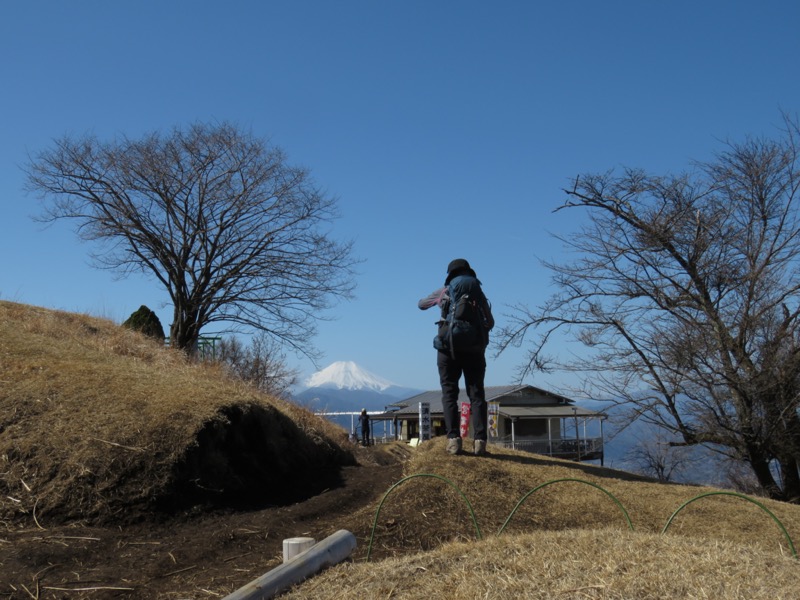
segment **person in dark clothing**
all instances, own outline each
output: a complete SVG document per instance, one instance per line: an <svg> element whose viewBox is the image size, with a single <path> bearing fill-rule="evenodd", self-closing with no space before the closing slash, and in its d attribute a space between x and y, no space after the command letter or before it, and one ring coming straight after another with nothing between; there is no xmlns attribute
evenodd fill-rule
<svg viewBox="0 0 800 600"><path fill-rule="evenodd" d="M481 315L484 342L480 347L468 352L456 352L446 349L437 349L437 364L442 392L442 401L447 439L447 453L456 454L461 453L462 443L460 435L460 413L458 405L459 387L459 379L463 373L467 395L470 399L475 454L480 456L486 453L488 422L488 407L485 399L484 382L486 366L485 351L489 338L488 333L494 325L491 307L473 270L466 259L455 259L448 264L445 285L419 301L418 306L421 310L426 310L434 306L439 306L441 310L440 330L439 337L447 335L443 328L447 327L446 319L451 299L448 290L452 290L456 296L466 293L477 302Z"/></svg>
<svg viewBox="0 0 800 600"><path fill-rule="evenodd" d="M361 432L361 438L363 446L370 446L370 418L367 413L366 409L362 409L361 413L358 419Z"/></svg>

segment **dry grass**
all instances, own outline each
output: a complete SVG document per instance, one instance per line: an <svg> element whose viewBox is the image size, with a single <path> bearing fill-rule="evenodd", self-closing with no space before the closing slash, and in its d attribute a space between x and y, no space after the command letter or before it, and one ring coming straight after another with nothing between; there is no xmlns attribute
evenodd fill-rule
<svg viewBox="0 0 800 600"><path fill-rule="evenodd" d="M92 519L101 521L115 515L130 515L132 507L149 507L231 496L233 480L260 476L264 487L290 472L353 461L342 448L346 432L290 403L271 398L225 376L214 366L193 363L178 352L103 319L0 301L0 518ZM263 456L272 472L258 472L243 456L255 437L262 451L276 454ZM291 445L296 451L287 457L286 446Z"/></svg>
<svg viewBox="0 0 800 600"><path fill-rule="evenodd" d="M662 484L623 472L496 448L487 458L446 455L442 438L413 449L401 447L407 478L386 496L376 521L377 502L325 523L325 527L355 531L359 544L352 561L333 567L290 592L286 598L443 598L668 599L675 598L778 599L798 598L796 575L799 565L778 525L759 506L737 497L715 495L691 503L676 517L667 533L661 531L679 506L711 488ZM77 519L94 521L154 518L152 508L182 497L205 502L219 491L201 489L235 485L237 478L268 488L298 488L323 481L317 475L354 459L344 448L345 431L293 405L263 396L207 366L196 364L106 320L0 302L0 517L10 527L31 529L40 522ZM800 539L800 506L758 499L786 528L792 540ZM376 526L370 561L366 561L373 520ZM462 494L468 499L480 529L479 537ZM632 520L632 532L620 507L606 492L618 500ZM45 562L31 565L36 573L51 567ZM176 597L171 589L148 597ZM242 458L254 453L260 458L256 465ZM512 519L506 521L525 495Z"/></svg>
<svg viewBox="0 0 800 600"><path fill-rule="evenodd" d="M671 536L603 529L553 532L541 531L507 537L495 537L478 542L453 542L433 551L371 563L345 563L324 572L281 597L290 600L329 600L346 598L419 599L446 598L452 600L492 598L496 599L631 600L668 599L785 600L797 598L797 560L729 542L689 540Z"/></svg>
<svg viewBox="0 0 800 600"><path fill-rule="evenodd" d="M673 598L780 599L797 598L796 575L800 566L778 524L758 506L742 498L723 495L708 496L691 503L676 516L666 534L661 533L669 518L686 501L716 489L664 484L618 471L497 449L488 458L446 455L443 440L437 439L420 447L406 467L407 479L386 496L380 512L371 561L365 562L370 538L361 541L353 561L336 566L303 584L285 597L315 600L339 598L450 598L669 599ZM800 506L756 498L783 523L792 540L800 535ZM459 487L471 504L483 538L479 540L465 501L446 481L418 474L440 475ZM590 482L615 496L627 512L635 529L631 532L622 509L601 490L583 482ZM501 534L500 529L520 500L541 484L547 484L528 496ZM374 518L377 505L354 517L354 522Z"/></svg>
<svg viewBox="0 0 800 600"><path fill-rule="evenodd" d="M612 529L629 533L626 511L636 533L660 534L675 511L684 503L704 493L718 491L712 488L661 483L621 471L549 458L513 450L492 449L491 456L482 459L469 455L453 457L444 453L444 439L436 439L418 448L405 466L406 479L387 496L379 513L371 554L373 559L436 549L446 542L476 540L478 536L468 507L458 490L463 493L471 505L483 539L496 537L521 499L528 495L505 526L499 538L533 532L602 529ZM738 497L715 495L692 502L675 517L667 532L667 536L743 544L783 556L792 556L791 547L776 522L756 504ZM764 506L780 520L792 540L800 539L800 506L760 498L755 500ZM346 526L361 530L360 523L375 521L377 505L358 512ZM358 548L357 560L366 559L369 542L368 536ZM419 475L438 475L453 483L457 490L444 480ZM536 493L527 494L545 483Z"/></svg>

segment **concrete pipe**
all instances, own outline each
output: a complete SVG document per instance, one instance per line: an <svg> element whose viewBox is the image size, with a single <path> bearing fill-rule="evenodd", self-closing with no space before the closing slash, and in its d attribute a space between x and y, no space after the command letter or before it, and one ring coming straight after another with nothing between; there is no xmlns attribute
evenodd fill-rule
<svg viewBox="0 0 800 600"><path fill-rule="evenodd" d="M355 535L345 530L340 530L305 551L227 596L223 600L269 600L281 592L330 566L337 564L350 556L357 546Z"/></svg>

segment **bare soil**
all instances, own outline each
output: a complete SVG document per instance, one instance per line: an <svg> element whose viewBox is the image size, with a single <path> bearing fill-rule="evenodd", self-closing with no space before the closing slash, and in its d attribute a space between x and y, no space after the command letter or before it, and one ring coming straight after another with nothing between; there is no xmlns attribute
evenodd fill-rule
<svg viewBox="0 0 800 600"><path fill-rule="evenodd" d="M128 514L124 525L98 527L75 523L53 526L35 519L25 528L8 527L0 535L0 598L19 599L42 598L117 598L140 599L165 598L214 598L223 597L282 563L283 539L305 535L320 540L343 528L353 532L359 541L354 560L365 553L372 523L363 509L375 504L390 487L403 476L403 464L411 451L403 443L355 449L358 465L340 468L340 485L298 503L247 511L219 510L199 510L169 515L154 513L137 515L133 522Z"/></svg>

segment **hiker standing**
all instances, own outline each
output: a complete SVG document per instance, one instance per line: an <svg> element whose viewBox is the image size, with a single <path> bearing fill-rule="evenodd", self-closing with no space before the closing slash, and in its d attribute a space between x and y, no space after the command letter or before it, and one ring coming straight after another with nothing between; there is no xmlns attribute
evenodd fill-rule
<svg viewBox="0 0 800 600"><path fill-rule="evenodd" d="M457 454L461 451L460 418L458 403L460 376L464 375L465 386L471 407L475 455L482 455L486 453L488 422L488 407L485 399L484 382L486 366L485 351L494 322L490 305L473 270L466 259L455 259L449 263L444 286L419 301L418 306L422 311L438 305L441 310L441 318L437 323L439 330L433 344L437 351L437 364L442 392L442 401L447 439L447 452Z"/></svg>
<svg viewBox="0 0 800 600"><path fill-rule="evenodd" d="M362 409L361 413L358 419L361 430L361 437L363 446L370 446L370 418L367 413L366 409Z"/></svg>

